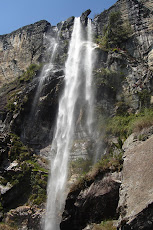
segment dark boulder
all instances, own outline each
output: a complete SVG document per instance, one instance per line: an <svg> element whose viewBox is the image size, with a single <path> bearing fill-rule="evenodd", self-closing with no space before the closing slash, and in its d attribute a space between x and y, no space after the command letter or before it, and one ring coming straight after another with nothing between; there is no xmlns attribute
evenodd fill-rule
<svg viewBox="0 0 153 230"><path fill-rule="evenodd" d="M112 179L110 175L107 175L102 179L94 182L88 187L80 191L81 192L76 191L69 193L66 203L65 210L63 215L63 219L61 223L61 230L81 230L89 223L98 223L103 219L115 218L116 216L116 209L118 204L119 196L119 191L120 183Z"/></svg>
<svg viewBox="0 0 153 230"><path fill-rule="evenodd" d="M91 10L89 9L87 10L83 13L82 14L80 18L80 19L82 23L82 24L86 26L87 24L88 16L91 12Z"/></svg>

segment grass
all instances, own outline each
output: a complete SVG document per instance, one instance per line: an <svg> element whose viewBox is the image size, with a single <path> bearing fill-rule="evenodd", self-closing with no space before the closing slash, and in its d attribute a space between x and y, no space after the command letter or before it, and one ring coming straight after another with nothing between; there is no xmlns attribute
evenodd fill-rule
<svg viewBox="0 0 153 230"><path fill-rule="evenodd" d="M27 69L18 79L20 83L26 82L30 82L35 76L42 66L42 64L39 65L35 64L31 64Z"/></svg>
<svg viewBox="0 0 153 230"><path fill-rule="evenodd" d="M111 220L107 220L109 221L103 221L99 224L95 224L92 229L93 230L116 230L116 228L117 227L113 226L113 221Z"/></svg>
<svg viewBox="0 0 153 230"><path fill-rule="evenodd" d="M87 173L89 171L92 164L92 161L89 159L77 158L79 159L77 159L73 161L71 161L70 166L70 170L72 175L75 174L81 174L79 175Z"/></svg>
<svg viewBox="0 0 153 230"><path fill-rule="evenodd" d="M109 135L111 134L118 137L119 136L122 138L126 136L126 137L130 135L133 132L138 132L145 128L147 128L153 125L153 109L151 108L145 108L136 114L128 114L124 116L120 115L114 116L114 117L107 120L107 126L106 131L107 135Z"/></svg>
<svg viewBox="0 0 153 230"><path fill-rule="evenodd" d="M70 192L73 192L78 191L84 189L89 186L95 180L97 176L99 176L103 177L106 173L111 172L113 172L118 171L118 172L122 170L123 162L122 155L122 151L118 154L109 154L104 156L91 168L89 172L81 176L80 177L72 186L70 190Z"/></svg>

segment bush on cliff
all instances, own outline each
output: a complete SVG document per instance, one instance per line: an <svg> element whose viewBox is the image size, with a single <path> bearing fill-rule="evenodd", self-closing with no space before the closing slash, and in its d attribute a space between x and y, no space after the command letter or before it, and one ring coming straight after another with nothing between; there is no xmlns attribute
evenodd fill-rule
<svg viewBox="0 0 153 230"><path fill-rule="evenodd" d="M124 115L118 115L108 119L107 122L107 126L106 131L107 135L111 135L111 134L118 137L125 138L131 134L132 132L136 132L140 131L144 128L147 128L153 125L153 109L151 108L143 108L139 113L135 114L128 114L128 113Z"/></svg>
<svg viewBox="0 0 153 230"><path fill-rule="evenodd" d="M120 11L116 11L118 12L111 12L109 16L108 23L104 28L103 31L103 36L98 38L97 41L98 45L99 43L100 48L104 48L108 49L113 48L121 48L122 43L126 41L131 35L132 34L132 30L130 25L128 21L124 21L122 20L122 16Z"/></svg>

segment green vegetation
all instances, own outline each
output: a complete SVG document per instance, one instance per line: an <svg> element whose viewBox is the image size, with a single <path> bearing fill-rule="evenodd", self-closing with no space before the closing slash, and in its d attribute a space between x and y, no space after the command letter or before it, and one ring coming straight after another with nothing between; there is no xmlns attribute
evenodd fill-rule
<svg viewBox="0 0 153 230"><path fill-rule="evenodd" d="M153 109L151 108L145 108L140 112L136 114L118 115L111 118L107 120L107 127L106 132L109 136L111 134L115 136L123 138L128 136L129 135L133 132L137 132L143 130L141 129L149 127L153 125Z"/></svg>
<svg viewBox="0 0 153 230"><path fill-rule="evenodd" d="M30 151L29 151L28 147L27 147L21 142L20 138L16 135L11 133L10 136L10 142L11 144L9 153L9 157L11 161L15 160L16 159L21 162L24 160L25 160L29 159L30 155Z"/></svg>
<svg viewBox="0 0 153 230"><path fill-rule="evenodd" d="M97 176L104 175L105 173L119 171L117 172L121 171L123 165L122 152L122 151L118 154L113 154L111 153L103 156L91 169L87 174L80 176L80 177L77 181L77 182L73 184L71 188L71 192L73 192L82 189L86 188L88 186L95 180Z"/></svg>
<svg viewBox="0 0 153 230"><path fill-rule="evenodd" d="M25 82L29 82L35 77L37 73L40 69L42 66L42 64L38 65L36 64L32 64L27 68L26 72L23 73L18 79L19 82L21 83Z"/></svg>
<svg viewBox="0 0 153 230"><path fill-rule="evenodd" d="M147 89L145 89L140 92L138 92L139 100L141 104L140 106L143 107L149 107L150 105L150 98L151 96Z"/></svg>
<svg viewBox="0 0 153 230"><path fill-rule="evenodd" d="M30 204L34 204L39 205L44 202L46 201L47 196L46 192L47 184L47 178L48 178L47 174L43 174L42 172L37 172L37 173L33 170L31 174L31 187L32 189L31 194L28 201Z"/></svg>
<svg viewBox="0 0 153 230"><path fill-rule="evenodd" d="M128 21L124 21L122 20L122 16L120 11L116 11L118 12L114 12L110 13L108 21L108 23L104 28L103 32L103 36L98 38L96 41L99 45L100 48L104 49L108 49L121 48L122 43L126 41L131 35L132 34L132 30L130 25Z"/></svg>
<svg viewBox="0 0 153 230"><path fill-rule="evenodd" d="M13 161L17 164L14 167L13 165L11 170L6 171L5 175L1 176L0 179L0 183L4 186L6 186L8 182L13 186L16 191L20 193L22 190L22 194L24 198L24 200L18 200L19 205L22 205L23 203L40 205L43 201L44 203L46 199L46 191L48 176L48 170L44 169L38 162L42 160L37 156L33 155L30 149L23 144L20 139L17 135L11 133L9 136L8 145L8 156L12 163ZM6 206L5 205L5 201L1 202L3 203L0 202L0 211L4 211L2 212L8 211Z"/></svg>
<svg viewBox="0 0 153 230"><path fill-rule="evenodd" d="M92 229L93 230L116 230L116 228L117 227L113 226L113 220L109 220L107 221L103 221L99 224L95 224Z"/></svg>
<svg viewBox="0 0 153 230"><path fill-rule="evenodd" d="M37 161L37 157L36 156L34 157L30 158L32 159L26 160L26 163L30 164L33 169L33 171L37 172L42 171L40 172L48 173L48 170L40 166Z"/></svg>
<svg viewBox="0 0 153 230"><path fill-rule="evenodd" d="M92 161L90 159L86 159L80 158L78 159L77 159L73 161L71 161L70 166L70 170L72 175L75 174L81 174L79 175L87 173L90 169L92 164Z"/></svg>
<svg viewBox="0 0 153 230"><path fill-rule="evenodd" d="M124 74L121 72L117 72L113 70L106 68L102 68L95 71L95 73L94 82L98 88L103 85L104 85L110 88L115 91L117 90L122 81L123 79L124 81Z"/></svg>
<svg viewBox="0 0 153 230"><path fill-rule="evenodd" d="M35 77L42 66L42 65L31 64L23 74L12 82L5 85L1 90L3 93L3 91L6 93L7 101L6 107L7 111L13 112L15 113L23 109L23 105L28 101L28 96L26 95L23 96L22 91L22 87L26 85L28 83Z"/></svg>
<svg viewBox="0 0 153 230"><path fill-rule="evenodd" d="M23 105L28 101L28 99L27 95L23 95L25 96L21 99L19 95L18 94L19 90L15 90L17 91L13 91L13 94L8 95L7 103L6 107L8 111L16 113L17 112L21 111L23 109Z"/></svg>

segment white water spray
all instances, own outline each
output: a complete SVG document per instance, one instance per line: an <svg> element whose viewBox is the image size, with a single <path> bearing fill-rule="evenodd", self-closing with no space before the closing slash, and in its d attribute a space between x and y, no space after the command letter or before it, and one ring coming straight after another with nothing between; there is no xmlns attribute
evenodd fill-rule
<svg viewBox="0 0 153 230"><path fill-rule="evenodd" d="M94 60L94 48L95 48L92 42L92 24L91 19L88 18L87 35L87 41L85 65L86 82L85 89L85 98L87 102L87 128L90 136L92 135L93 129L92 125L94 118L93 120L94 102L94 96L92 84L92 76Z"/></svg>
<svg viewBox="0 0 153 230"><path fill-rule="evenodd" d="M80 98L80 95L85 95L85 98L83 98L82 102L87 101L88 103L89 112L91 112L91 102L92 100L90 94L91 87L92 67L90 67L91 63L91 58L92 53L90 45L87 43L84 51L85 42L83 38L82 28L80 18L75 18L73 30L69 49L68 56L65 67L65 88L62 96L59 102L59 108L56 126L55 132L52 144L51 152L56 154L54 158L51 162L51 175L48 184L48 195L46 211L45 224L45 230L60 230L60 225L61 217L64 207L66 195L66 186L68 170L68 162L71 149L73 142L76 120L76 109L77 103ZM88 39L91 39L91 24L88 30ZM85 81L85 94L82 94L81 89ZM87 60L82 60L82 55L88 56ZM83 79L82 73L85 68L85 79ZM89 124L91 122L91 117L87 119Z"/></svg>
<svg viewBox="0 0 153 230"><path fill-rule="evenodd" d="M49 63L48 63L44 65L39 78L39 82L37 90L34 98L33 103L31 114L33 116L36 107L42 90L43 86L44 83L47 78L52 70L53 70L54 66L55 59L58 47L59 41L59 37L61 30L61 29L63 25L63 21L61 25L61 26L57 33L56 37L49 36L45 36L46 42L47 40L49 44L48 53L51 54L50 58Z"/></svg>

